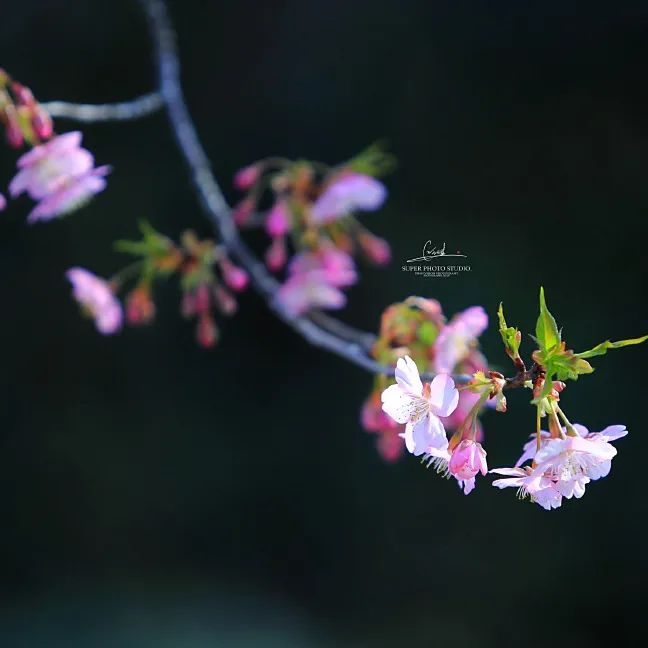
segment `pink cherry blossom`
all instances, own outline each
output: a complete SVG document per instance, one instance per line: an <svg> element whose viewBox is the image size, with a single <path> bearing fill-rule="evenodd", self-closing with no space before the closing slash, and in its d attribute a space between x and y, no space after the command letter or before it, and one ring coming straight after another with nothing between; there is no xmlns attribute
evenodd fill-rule
<svg viewBox="0 0 648 648"><path fill-rule="evenodd" d="M416 456L429 453L431 448L446 448L448 443L445 430L439 417L449 415L457 406L459 395L451 376L443 374L436 375L431 383L422 384L416 364L408 355L398 360L395 372L396 383L384 390L381 396L383 410L399 424L406 424L404 437L407 450Z"/></svg>
<svg viewBox="0 0 648 648"><path fill-rule="evenodd" d="M448 448L447 440L445 446L438 448L430 447L423 457L424 461L427 462L427 467L434 467L437 472L446 478L451 476L449 465L452 456ZM464 479L456 475L453 475L457 481L458 485L466 495L470 494L475 488L475 476Z"/></svg>
<svg viewBox="0 0 648 648"><path fill-rule="evenodd" d="M451 321L442 328L434 343L434 363L435 371L442 373L451 373L457 365L466 359L474 348L477 339L488 326L488 317L482 306L473 306L454 316Z"/></svg>
<svg viewBox="0 0 648 648"><path fill-rule="evenodd" d="M18 160L19 171L10 183L9 190L11 196L15 197L26 191L38 204L28 217L29 222L47 220L70 212L83 204L106 187L105 175L110 171L107 166L95 168L92 154L80 146L82 136L80 132L75 131L53 138L48 142L35 147Z"/></svg>
<svg viewBox="0 0 648 648"><path fill-rule="evenodd" d="M85 269L75 266L67 271L66 276L72 284L74 297L90 315L94 318L97 329L103 334L108 335L116 333L121 329L123 317L121 304L115 296L108 282L102 279Z"/></svg>
<svg viewBox="0 0 648 648"><path fill-rule="evenodd" d="M560 438L552 438L548 432L541 431L539 451L535 435L525 444L523 453L516 463L516 467L491 470L494 472L511 476L513 480L499 480L493 484L498 487L515 486L524 487L522 495L528 494L535 501L547 508L555 508L561 504L559 499L556 504L555 493L567 498L579 498L583 496L588 483L608 475L611 468L611 461L618 451L608 442L621 438L627 434L626 426L618 425L609 426L599 433L591 433L581 424L573 424L578 436L568 436L565 427L562 431L564 436ZM533 459L532 466L521 467L525 462ZM542 498L548 498L551 506L543 505ZM533 489L541 489L540 495ZM551 490L545 491L550 486Z"/></svg>
<svg viewBox="0 0 648 648"><path fill-rule="evenodd" d="M339 176L330 183L312 206L311 211L311 216L316 223L325 224L357 211L372 211L380 208L386 199L387 191L381 182L370 176L354 172L350 172Z"/></svg>
<svg viewBox="0 0 648 648"><path fill-rule="evenodd" d="M508 487L518 487L518 497L522 499L529 497L533 502L537 503L546 510L560 507L562 500L562 496L556 485L554 480L541 474L536 474L530 467L524 468L517 467L513 468L503 468L493 469L489 472L498 474L505 475L506 479L498 479L493 482L493 486L502 489Z"/></svg>
<svg viewBox="0 0 648 648"><path fill-rule="evenodd" d="M481 444L470 439L464 439L454 448L448 466L449 472L458 479L465 481L474 478L478 472L485 476L488 471L486 457L486 453Z"/></svg>

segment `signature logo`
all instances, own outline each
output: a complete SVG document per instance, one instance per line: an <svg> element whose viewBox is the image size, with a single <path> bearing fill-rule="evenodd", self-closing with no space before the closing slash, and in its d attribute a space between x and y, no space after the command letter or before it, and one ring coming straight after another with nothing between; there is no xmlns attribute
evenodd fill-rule
<svg viewBox="0 0 648 648"><path fill-rule="evenodd" d="M435 258L440 257L461 257L466 258L466 254L461 254L458 250L456 254L446 254L446 243L444 242L442 247L438 249L435 247L429 239L423 246L423 253L421 257L412 258L407 260L406 263L412 263L420 261L431 261Z"/></svg>
<svg viewBox="0 0 648 648"><path fill-rule="evenodd" d="M456 253L450 253L446 252L446 242L440 247L433 245L431 240L427 240L423 247L422 256L409 259L402 265L401 270L405 272L410 272L418 276L429 278L444 278L454 276L471 271L471 265L460 265L452 261L451 262L443 261L446 258L467 258L467 254L462 254L458 249Z"/></svg>

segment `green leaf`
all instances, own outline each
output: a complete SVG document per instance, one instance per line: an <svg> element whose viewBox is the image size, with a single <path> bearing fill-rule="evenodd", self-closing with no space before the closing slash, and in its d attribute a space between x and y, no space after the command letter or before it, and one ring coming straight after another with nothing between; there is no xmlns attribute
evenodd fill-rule
<svg viewBox="0 0 648 648"><path fill-rule="evenodd" d="M595 369L585 360L576 356L572 351L568 351L559 355L552 357L551 362L552 369L556 371L557 379L563 381L568 379L577 380L579 375L592 373Z"/></svg>
<svg viewBox="0 0 648 648"><path fill-rule="evenodd" d="M508 327L504 316L503 305L500 301L498 312L499 326L499 331L501 336L507 353L511 358L515 358L519 357L520 335L518 329L514 327Z"/></svg>
<svg viewBox="0 0 648 648"><path fill-rule="evenodd" d="M351 159L346 162L343 166L356 172L376 177L380 177L391 173L397 165L396 157L385 151L383 143L378 142L371 145Z"/></svg>
<svg viewBox="0 0 648 648"><path fill-rule="evenodd" d="M606 354L608 349L613 349L642 343L648 339L648 334L642 337L612 342L608 340L599 344L593 348L587 351L575 354L579 358L588 358Z"/></svg>
<svg viewBox="0 0 648 648"><path fill-rule="evenodd" d="M428 321L423 321L419 326L417 332L417 336L419 341L428 347L432 346L437 336L438 332L437 328L432 322Z"/></svg>
<svg viewBox="0 0 648 648"><path fill-rule="evenodd" d="M551 353L561 341L561 336L554 318L549 311L546 305L543 286L541 287L539 300L540 306L540 313L536 325L536 337L544 358L547 359Z"/></svg>

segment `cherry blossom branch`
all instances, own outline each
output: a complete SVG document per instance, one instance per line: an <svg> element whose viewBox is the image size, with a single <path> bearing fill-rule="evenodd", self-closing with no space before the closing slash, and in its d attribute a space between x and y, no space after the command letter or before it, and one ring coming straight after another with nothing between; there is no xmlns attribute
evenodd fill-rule
<svg viewBox="0 0 648 648"><path fill-rule="evenodd" d="M187 107L180 81L180 68L176 44L176 38L164 0L140 0L148 19L150 33L154 43L160 94L164 103L176 141L188 167L203 210L211 222L223 244L249 274L253 287L265 300L271 311L312 345L327 350L373 373L394 377L394 368L377 362L367 353L374 339L371 334L360 331L320 313L313 313L311 317L291 315L276 298L279 283L274 279L241 238L232 217L232 212L212 171L209 159L200 141L194 124ZM471 377L461 375L455 377L458 382L467 382ZM423 378L431 381L435 374L426 374Z"/></svg>
<svg viewBox="0 0 648 648"><path fill-rule="evenodd" d="M161 94L156 91L141 96L129 101L115 103L95 104L76 103L61 101L51 101L40 104L53 118L64 118L87 123L109 121L123 121L134 120L155 113L165 105Z"/></svg>

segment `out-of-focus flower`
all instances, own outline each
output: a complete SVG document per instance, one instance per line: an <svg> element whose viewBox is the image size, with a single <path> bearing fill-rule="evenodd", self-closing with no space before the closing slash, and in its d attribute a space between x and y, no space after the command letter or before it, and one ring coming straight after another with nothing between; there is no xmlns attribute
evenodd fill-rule
<svg viewBox="0 0 648 648"><path fill-rule="evenodd" d="M316 271L289 277L277 292L277 298L284 308L292 315L302 314L311 308L332 309L342 308L346 303L346 297L341 290L328 282L322 273Z"/></svg>
<svg viewBox="0 0 648 648"><path fill-rule="evenodd" d="M351 172L339 176L330 183L312 206L311 215L314 221L319 224L327 223L357 211L372 211L380 208L386 199L387 193L385 186L379 181L372 177L367 175Z"/></svg>
<svg viewBox="0 0 648 648"><path fill-rule="evenodd" d="M241 169L234 175L234 184L237 189L242 190L248 190L255 184L261 175L262 167L258 164L252 164Z"/></svg>
<svg viewBox="0 0 648 648"><path fill-rule="evenodd" d="M0 193L0 211L4 210L6 208L7 204L6 198L5 198L3 194Z"/></svg>
<svg viewBox="0 0 648 648"><path fill-rule="evenodd" d="M75 267L68 270L66 275L73 287L73 296L93 318L100 333L108 335L116 333L121 329L123 316L121 304L115 296L108 282L98 277L84 268Z"/></svg>
<svg viewBox="0 0 648 648"><path fill-rule="evenodd" d="M225 282L229 288L237 292L243 291L247 287L249 279L246 271L242 267L237 266L228 259L224 258L220 261L221 271Z"/></svg>
<svg viewBox="0 0 648 648"><path fill-rule="evenodd" d="M394 461L400 457L403 451L404 443L399 433L404 429L403 425L397 423L383 411L381 403L380 392L373 392L366 400L363 405L361 413L361 423L365 430L378 435L378 449L382 457L387 461Z"/></svg>
<svg viewBox="0 0 648 648"><path fill-rule="evenodd" d="M477 339L488 326L488 317L482 306L473 306L454 316L451 321L442 328L434 343L434 358L435 372L451 373L457 365L466 359L475 346Z"/></svg>
<svg viewBox="0 0 648 648"><path fill-rule="evenodd" d="M291 262L288 269L289 277L279 290L277 297L279 302L290 314L297 315L301 314L312 308L335 309L343 307L346 303L346 298L340 288L351 285L357 280L353 259L345 253L338 250L331 246L327 246L315 252L303 252L295 256Z"/></svg>
<svg viewBox="0 0 648 648"><path fill-rule="evenodd" d="M447 439L445 430L438 416L448 416L456 408L458 400L458 392L451 377L443 374L436 375L431 383L422 384L416 364L408 355L398 360L395 372L396 383L384 390L381 397L384 411L398 423L406 425L404 436L407 449L410 453L419 456L429 452L431 448L440 448L447 447Z"/></svg>
<svg viewBox="0 0 648 648"><path fill-rule="evenodd" d="M126 299L126 319L128 323L135 326L148 324L154 319L156 310L155 305L151 297L150 289L144 285L140 285L131 291Z"/></svg>
<svg viewBox="0 0 648 648"><path fill-rule="evenodd" d="M266 218L265 224L267 232L272 238L285 235L288 231L290 226L290 213L284 200L278 200L270 210Z"/></svg>
<svg viewBox="0 0 648 648"><path fill-rule="evenodd" d="M210 311L205 311L199 314L196 332L196 341L204 348L213 348L218 340L218 329Z"/></svg>
<svg viewBox="0 0 648 648"><path fill-rule="evenodd" d="M363 252L370 261L378 265L383 265L388 264L391 258L391 251L388 241L374 235L367 231L363 231L358 234L357 240Z"/></svg>
<svg viewBox="0 0 648 648"><path fill-rule="evenodd" d="M250 195L242 200L234 207L233 214L233 218L237 226L241 227L247 222L254 211L255 205L254 200Z"/></svg>
<svg viewBox="0 0 648 648"><path fill-rule="evenodd" d="M265 255L266 265L273 272L277 272L285 265L287 257L286 241L284 236L280 235L273 238L272 242Z"/></svg>
<svg viewBox="0 0 648 648"><path fill-rule="evenodd" d="M465 481L474 478L478 472L485 476L488 471L485 451L479 443L469 439L464 439L454 448L448 465L449 473L459 479Z"/></svg>
<svg viewBox="0 0 648 648"><path fill-rule="evenodd" d="M94 160L92 154L80 146L82 136L80 132L76 131L56 137L44 144L35 147L18 160L19 171L10 183L9 191L13 198L26 191L38 203L28 217L28 222L32 223L39 220L46 220L66 214L78 208L106 187L105 175L109 172L109 167L105 166L94 168Z"/></svg>

